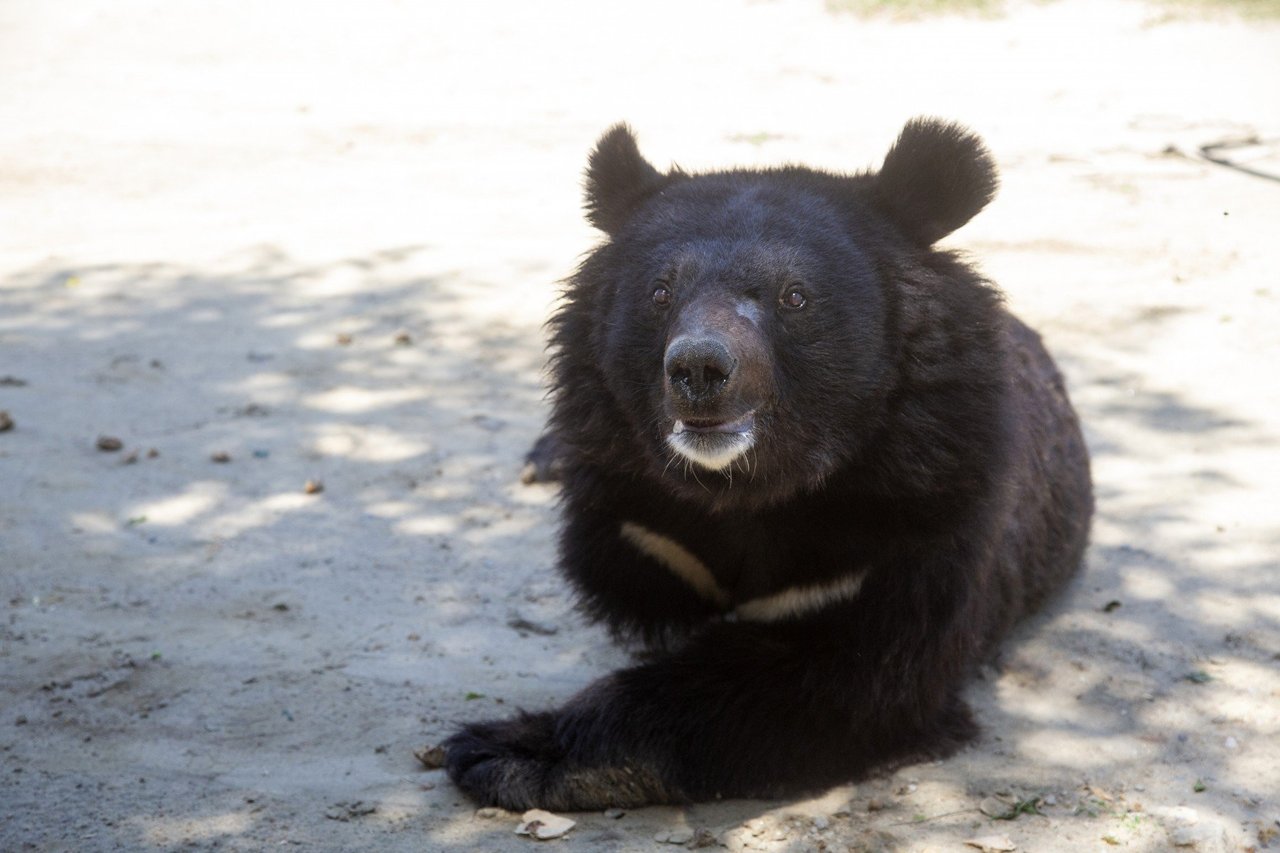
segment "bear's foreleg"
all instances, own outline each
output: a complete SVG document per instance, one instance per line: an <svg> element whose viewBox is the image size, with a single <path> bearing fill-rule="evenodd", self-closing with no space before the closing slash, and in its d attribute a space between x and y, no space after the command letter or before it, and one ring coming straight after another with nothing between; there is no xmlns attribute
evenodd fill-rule
<svg viewBox="0 0 1280 853"><path fill-rule="evenodd" d="M532 807L581 810L734 797L773 797L804 792L848 781L889 760L947 754L975 731L957 691L935 681L921 691L919 663L861 654L839 643L815 639L813 626L722 623L699 633L682 649L645 664L621 670L591 685L557 711L469 725L446 742L448 772L457 785L478 802L519 810Z"/></svg>

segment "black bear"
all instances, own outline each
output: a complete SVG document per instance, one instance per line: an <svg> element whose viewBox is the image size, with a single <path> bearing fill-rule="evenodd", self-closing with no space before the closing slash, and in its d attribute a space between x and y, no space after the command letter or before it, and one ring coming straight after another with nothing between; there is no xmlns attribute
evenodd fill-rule
<svg viewBox="0 0 1280 853"><path fill-rule="evenodd" d="M984 208L996 190L996 169L982 142L963 128L931 118L908 122L877 172L842 175L797 167L705 173L660 172L642 157L627 126L609 129L591 155L586 182L587 216L606 236L568 281L564 302L553 318L553 436L563 479L562 569L589 615L653 647L643 661L597 681L556 710L467 725L446 742L446 768L456 784L478 802L511 808L586 809L731 797L775 797L813 791L898 764L950 753L977 731L961 695L967 678L1012 624L1065 584L1082 562L1093 505L1087 451L1061 377L1036 335L1006 311L996 290L956 254L932 246Z"/></svg>

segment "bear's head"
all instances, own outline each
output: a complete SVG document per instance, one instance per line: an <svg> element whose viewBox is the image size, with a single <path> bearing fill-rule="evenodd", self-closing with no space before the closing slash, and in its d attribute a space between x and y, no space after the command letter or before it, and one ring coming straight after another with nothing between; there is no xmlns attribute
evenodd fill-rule
<svg viewBox="0 0 1280 853"><path fill-rule="evenodd" d="M906 303L933 300L939 279L962 278L941 287L982 286L976 275L931 244L968 221L992 199L996 184L995 166L978 137L953 124L921 118L907 124L878 172L842 175L797 167L690 174L675 168L664 174L644 159L629 128L616 125L601 138L590 158L586 183L587 218L608 236L570 280L565 304L554 320L557 431L587 460L662 481L667 488L718 507L769 504L822 483L861 456L892 423L914 360L938 355L913 353L911 336L938 337L917 314L944 311Z"/></svg>

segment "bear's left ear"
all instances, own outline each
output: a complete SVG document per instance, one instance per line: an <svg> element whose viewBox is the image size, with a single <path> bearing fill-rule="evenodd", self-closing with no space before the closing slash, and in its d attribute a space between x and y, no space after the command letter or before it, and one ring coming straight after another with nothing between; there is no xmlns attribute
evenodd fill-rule
<svg viewBox="0 0 1280 853"><path fill-rule="evenodd" d="M627 220L638 201L662 182L664 176L640 154L636 140L630 128L626 124L620 123L610 128L599 140L590 157L586 175L585 202L588 220L596 227L608 234L614 234Z"/></svg>
<svg viewBox="0 0 1280 853"><path fill-rule="evenodd" d="M960 125L931 118L916 118L909 121L886 156L882 168L873 180L880 204L911 239L921 245L928 246L965 224L994 197L998 182L996 165L981 139Z"/></svg>

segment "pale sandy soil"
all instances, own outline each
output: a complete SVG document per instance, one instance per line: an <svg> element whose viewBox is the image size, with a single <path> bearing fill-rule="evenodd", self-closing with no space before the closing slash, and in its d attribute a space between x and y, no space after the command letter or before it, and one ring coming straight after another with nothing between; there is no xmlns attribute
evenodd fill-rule
<svg viewBox="0 0 1280 853"><path fill-rule="evenodd" d="M970 694L986 729L963 754L803 802L740 802L584 816L556 850L652 850L658 831L699 827L730 849L959 851L974 836L1004 836L1023 851L1280 848L1280 524L1280 381L1280 184L1199 160L1198 145L1257 133L1273 142L1235 153L1280 174L1280 27L1260 22L1173 20L1152 7L1100 1L1021 5L999 20L858 21L804 2L496 3L467 4L250 2L68 2L0 5L0 405L16 426L0 434L0 849L518 850L537 843L512 835L516 816L479 817L440 773L420 770L411 750L442 738L458 720L551 704L626 658L575 615L553 569L554 489L518 485L516 472L543 419L541 327L560 279L595 238L579 218L579 176L586 150L608 122L631 120L652 160L695 168L794 160L846 170L875 164L905 118L924 112L962 120L987 137L1004 170L1001 197L950 242L972 252L1052 346L1068 373L1094 452L1099 509L1087 572L1058 607L1022 632ZM992 821L979 806L993 796L1040 803L1040 813ZM94 449L102 434L123 441L117 453Z"/></svg>

